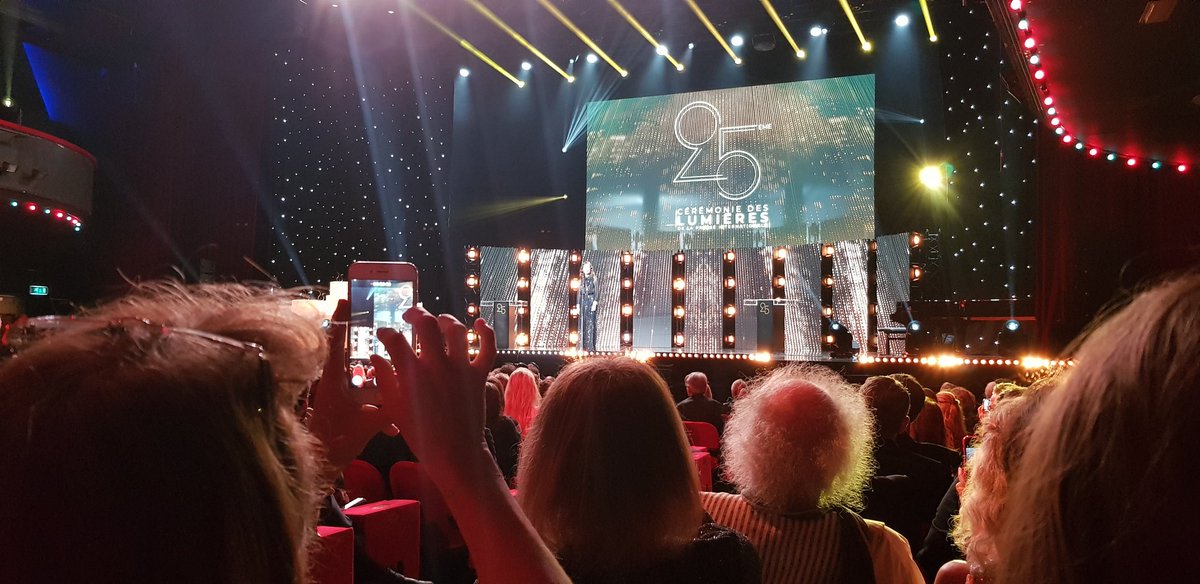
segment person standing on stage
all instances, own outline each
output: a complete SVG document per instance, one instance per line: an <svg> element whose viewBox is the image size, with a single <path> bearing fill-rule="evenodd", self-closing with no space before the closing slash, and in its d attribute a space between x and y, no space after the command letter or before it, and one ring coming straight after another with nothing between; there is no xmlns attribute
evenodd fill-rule
<svg viewBox="0 0 1200 584"><path fill-rule="evenodd" d="M585 262L581 266L581 280L579 294L580 326L580 332L582 349L586 351L596 351L598 293L595 275L592 270L591 262Z"/></svg>

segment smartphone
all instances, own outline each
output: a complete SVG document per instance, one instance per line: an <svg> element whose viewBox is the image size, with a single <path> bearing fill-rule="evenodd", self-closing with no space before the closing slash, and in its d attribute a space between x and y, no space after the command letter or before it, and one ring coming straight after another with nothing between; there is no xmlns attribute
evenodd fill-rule
<svg viewBox="0 0 1200 584"><path fill-rule="evenodd" d="M351 381L354 386L366 388L372 387L369 359L372 354L387 357L386 350L376 337L376 332L381 328L392 328L403 334L411 345L414 341L412 327L403 318L406 311L419 304L418 274L415 265L405 262L355 262L348 268L350 313L348 332L348 369L352 372Z"/></svg>

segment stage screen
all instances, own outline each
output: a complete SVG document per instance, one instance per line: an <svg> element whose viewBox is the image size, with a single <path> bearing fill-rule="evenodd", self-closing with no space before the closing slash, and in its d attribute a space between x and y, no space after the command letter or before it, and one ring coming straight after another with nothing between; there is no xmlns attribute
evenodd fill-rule
<svg viewBox="0 0 1200 584"><path fill-rule="evenodd" d="M749 248L875 238L875 75L846 77L597 102L588 104L587 155L586 245L588 249L649 251L656 250Z"/></svg>

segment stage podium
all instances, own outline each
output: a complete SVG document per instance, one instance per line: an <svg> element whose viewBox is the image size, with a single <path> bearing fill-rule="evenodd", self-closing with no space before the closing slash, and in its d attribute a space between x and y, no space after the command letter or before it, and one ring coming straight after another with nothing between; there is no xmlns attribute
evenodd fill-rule
<svg viewBox="0 0 1200 584"><path fill-rule="evenodd" d="M785 353L785 313L786 299L745 299L744 306L753 306L756 316L757 340L756 351L780 354Z"/></svg>

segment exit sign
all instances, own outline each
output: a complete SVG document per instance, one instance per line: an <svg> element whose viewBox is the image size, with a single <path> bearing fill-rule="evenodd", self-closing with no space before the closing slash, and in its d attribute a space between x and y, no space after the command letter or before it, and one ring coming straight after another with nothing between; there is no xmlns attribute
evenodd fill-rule
<svg viewBox="0 0 1200 584"><path fill-rule="evenodd" d="M40 285L30 285L29 288L29 294L32 296L48 296L49 292L48 286Z"/></svg>

